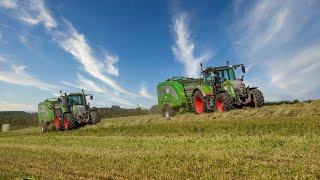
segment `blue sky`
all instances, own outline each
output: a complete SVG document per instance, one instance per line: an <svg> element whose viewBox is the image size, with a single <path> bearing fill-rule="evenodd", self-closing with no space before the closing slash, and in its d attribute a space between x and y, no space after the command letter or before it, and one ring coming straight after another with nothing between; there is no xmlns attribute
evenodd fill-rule
<svg viewBox="0 0 320 180"><path fill-rule="evenodd" d="M150 106L157 103L156 94L156 86L158 82L176 76L199 77L201 61L206 66L225 65L228 59L232 64L243 63L247 65L246 83L260 88L268 101L291 99L319 99L320 73L320 12L317 8L320 4L317 0L300 1L296 0L280 1L272 0L246 1L242 0L226 1L149 1L145 0L101 1L52 0L48 1L38 0L0 0L0 110L18 110L35 111L39 102L47 98L56 96L60 90L67 93L83 89L94 94L94 100L91 104L98 107L117 105L123 107Z"/></svg>

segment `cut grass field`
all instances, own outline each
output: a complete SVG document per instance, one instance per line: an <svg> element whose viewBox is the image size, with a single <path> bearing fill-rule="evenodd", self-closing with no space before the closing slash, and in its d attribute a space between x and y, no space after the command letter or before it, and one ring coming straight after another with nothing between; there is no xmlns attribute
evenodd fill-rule
<svg viewBox="0 0 320 180"><path fill-rule="evenodd" d="M320 101L284 105L265 106L259 109L236 110L225 113L210 113L196 116L190 113L179 115L173 118L163 118L158 115L141 116L121 118L105 119L98 125L90 126L71 131L40 133L40 127L0 133L0 179L30 178L41 179L217 179L224 178L241 179L274 179L309 178L316 179L320 178Z"/></svg>

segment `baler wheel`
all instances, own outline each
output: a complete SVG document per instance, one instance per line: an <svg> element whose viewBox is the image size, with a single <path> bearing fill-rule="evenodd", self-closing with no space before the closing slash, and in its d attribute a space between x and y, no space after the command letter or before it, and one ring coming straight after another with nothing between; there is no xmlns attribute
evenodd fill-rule
<svg viewBox="0 0 320 180"><path fill-rule="evenodd" d="M41 130L43 133L48 132L49 128L48 129L48 124L46 123L41 123Z"/></svg>
<svg viewBox="0 0 320 180"><path fill-rule="evenodd" d="M171 109L169 104L167 104L167 106L166 104L162 113L162 116L167 118L171 117L175 117L176 113L174 109Z"/></svg>

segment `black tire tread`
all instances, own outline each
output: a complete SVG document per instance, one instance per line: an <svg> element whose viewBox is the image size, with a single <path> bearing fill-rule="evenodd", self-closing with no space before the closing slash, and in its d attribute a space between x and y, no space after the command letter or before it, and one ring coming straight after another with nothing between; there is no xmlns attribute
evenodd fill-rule
<svg viewBox="0 0 320 180"><path fill-rule="evenodd" d="M224 109L224 111L228 111L234 109L234 101L232 97L227 93L226 92L222 92L222 93L217 94L215 100L215 105L216 103L218 98L222 98ZM216 108L216 105L215 106Z"/></svg>
<svg viewBox="0 0 320 180"><path fill-rule="evenodd" d="M259 89L252 89L251 92L255 98L256 100L257 107L259 108L263 106L265 101L264 98L263 94L262 93ZM253 107L255 107L254 101L253 103Z"/></svg>
<svg viewBox="0 0 320 180"><path fill-rule="evenodd" d="M100 116L98 112L96 111L92 111L90 112L91 120L92 124L94 125L100 122Z"/></svg>
<svg viewBox="0 0 320 180"><path fill-rule="evenodd" d="M68 122L68 129L64 129L67 130L71 130L76 128L77 124L76 125L77 122L73 115L70 113L66 113L64 116L64 118L67 118Z"/></svg>

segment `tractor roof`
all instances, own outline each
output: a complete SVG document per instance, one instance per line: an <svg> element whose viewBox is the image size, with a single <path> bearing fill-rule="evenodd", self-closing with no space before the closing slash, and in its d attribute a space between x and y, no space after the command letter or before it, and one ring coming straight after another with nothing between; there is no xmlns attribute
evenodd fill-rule
<svg viewBox="0 0 320 180"><path fill-rule="evenodd" d="M68 96L77 95L83 95L83 93L79 92L74 92L76 93L72 93L68 94Z"/></svg>
<svg viewBox="0 0 320 180"><path fill-rule="evenodd" d="M220 67L217 66L215 67L209 67L203 70L203 72L207 72L211 71L220 70L229 69L233 67L231 66L218 66Z"/></svg>

